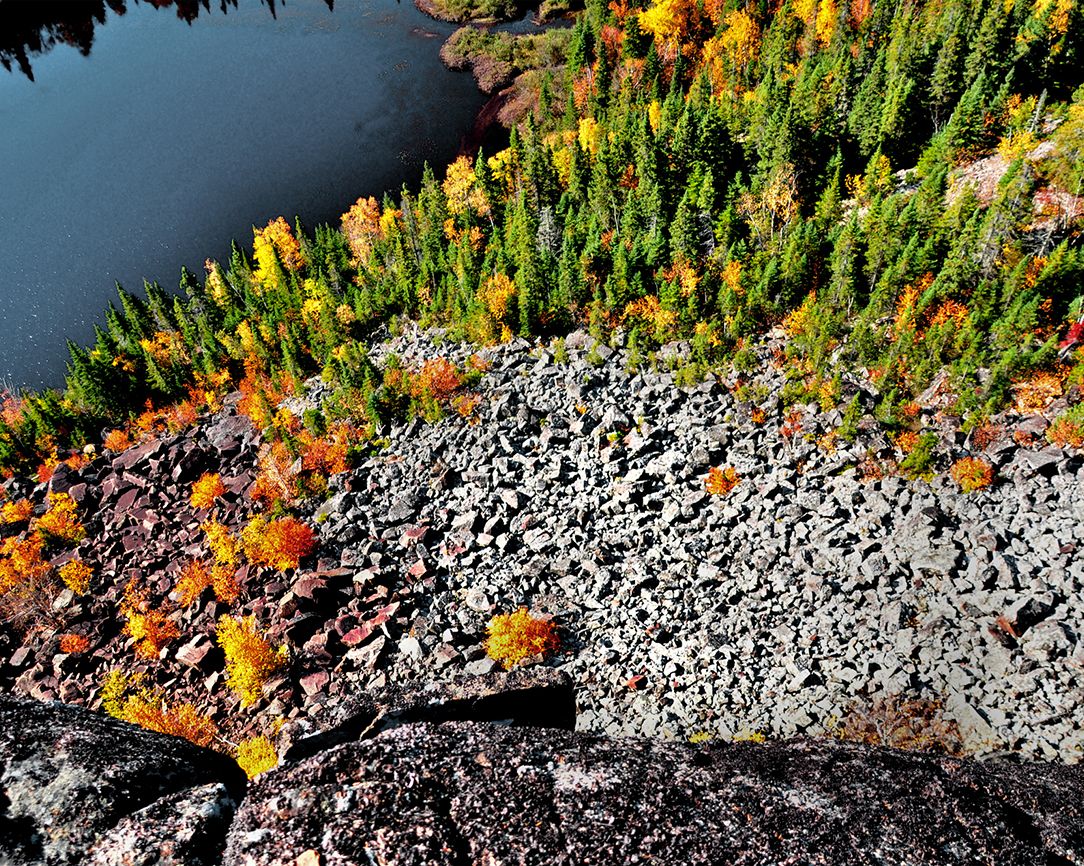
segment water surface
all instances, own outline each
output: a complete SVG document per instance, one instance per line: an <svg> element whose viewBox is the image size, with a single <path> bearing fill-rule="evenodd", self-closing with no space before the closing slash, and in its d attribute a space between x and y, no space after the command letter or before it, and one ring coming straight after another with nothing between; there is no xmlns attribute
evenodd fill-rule
<svg viewBox="0 0 1084 866"><path fill-rule="evenodd" d="M99 24L90 19L61 31L83 47L61 44L26 56L28 69L1 52L11 71L0 68L0 383L36 387L61 384L66 356L64 338L86 343L114 291L113 280L136 290L145 278L174 289L182 264L199 273L206 257L226 259L231 237L250 248L252 227L281 214L310 224L336 219L360 195L378 195L418 179L425 159L439 166L453 159L483 100L469 75L447 72L437 58L441 42L454 28L423 17L408 0L337 0L332 11L324 0L279 0L272 13L264 2L179 4L194 19L187 23L173 6L109 0Z"/></svg>

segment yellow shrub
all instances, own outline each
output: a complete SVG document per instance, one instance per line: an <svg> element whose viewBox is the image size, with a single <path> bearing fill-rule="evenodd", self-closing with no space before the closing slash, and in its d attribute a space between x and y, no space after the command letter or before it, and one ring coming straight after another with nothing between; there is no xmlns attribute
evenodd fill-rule
<svg viewBox="0 0 1084 866"><path fill-rule="evenodd" d="M23 523L29 521L33 508L32 504L28 499L15 500L17 501L5 502L0 509L0 522L7 524Z"/></svg>
<svg viewBox="0 0 1084 866"><path fill-rule="evenodd" d="M236 755L236 761L250 779L277 766L279 760L276 750L268 737L260 735L244 740L237 746Z"/></svg>
<svg viewBox="0 0 1084 866"><path fill-rule="evenodd" d="M239 695L243 708L253 704L261 697L264 683L285 665L287 649L283 646L277 650L259 633L253 616L238 618L223 616L217 624L216 637L226 656L227 685Z"/></svg>
<svg viewBox="0 0 1084 866"><path fill-rule="evenodd" d="M215 521L210 521L200 525L207 537L209 548L217 564L236 568L239 563L239 547L236 539L225 526Z"/></svg>
<svg viewBox="0 0 1084 866"><path fill-rule="evenodd" d="M547 655L557 651L560 645L555 624L547 619L532 617L524 606L513 613L494 616L489 623L484 647L489 657L501 663L507 670L537 655Z"/></svg>
<svg viewBox="0 0 1084 866"><path fill-rule="evenodd" d="M47 511L37 522L37 529L50 539L66 543L74 543L84 538L86 533L78 518L76 503L69 494L65 493L49 494L49 506Z"/></svg>
<svg viewBox="0 0 1084 866"><path fill-rule="evenodd" d="M182 737L202 747L210 747L217 735L217 728L209 716L201 713L190 703L169 704L162 690L148 687L142 674L126 675L121 670L112 670L104 677L100 692L103 708L111 716L159 733Z"/></svg>
<svg viewBox="0 0 1084 866"><path fill-rule="evenodd" d="M190 503L193 508L198 510L212 507L217 498L225 494L227 490L218 473L204 473L199 480L193 484L190 499Z"/></svg>
<svg viewBox="0 0 1084 866"><path fill-rule="evenodd" d="M93 570L79 559L73 559L60 568L59 573L64 584L75 593L81 595L88 591Z"/></svg>

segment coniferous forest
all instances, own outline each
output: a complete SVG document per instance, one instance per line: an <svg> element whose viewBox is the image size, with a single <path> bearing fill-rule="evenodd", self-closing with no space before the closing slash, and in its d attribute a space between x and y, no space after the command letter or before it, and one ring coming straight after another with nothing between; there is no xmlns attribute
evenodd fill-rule
<svg viewBox="0 0 1084 866"><path fill-rule="evenodd" d="M389 415L427 411L392 363L381 370L367 359L366 339L381 327L410 319L482 345L519 336L551 339L581 327L629 346L633 364L662 364L655 350L675 340L692 347L675 374L688 383L717 368L754 366L757 339L780 328L787 335L788 399L844 409L841 382L859 374L877 390L875 418L891 430L907 426L916 396L935 383L970 429L1017 400L1064 394L1084 383L1084 11L1071 0L788 0L782 3L664 0L646 5L594 0L520 77L520 110L506 149L462 156L447 168L427 170L420 187L357 200L334 226L308 227L275 219L201 274L183 271L176 292L151 283L139 294L120 287L90 346L72 345L66 389L6 396L0 421L0 468L6 474L48 471L72 450L186 424L238 386L260 426L288 441L295 433L273 408L314 374L332 387L316 425L349 421L359 444ZM1050 429L1066 443L1084 442L1084 413L1074 406Z"/></svg>

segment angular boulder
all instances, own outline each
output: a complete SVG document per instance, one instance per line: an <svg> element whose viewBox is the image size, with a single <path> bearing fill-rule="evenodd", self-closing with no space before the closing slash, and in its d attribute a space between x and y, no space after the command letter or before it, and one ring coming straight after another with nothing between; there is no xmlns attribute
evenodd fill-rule
<svg viewBox="0 0 1084 866"><path fill-rule="evenodd" d="M346 744L260 777L251 788L230 831L224 862L236 866L293 866L297 864L405 866L454 866L508 864L584 866L647 863L779 866L786 864L978 864L1025 866L1080 863L1084 854L1084 779L1078 767L979 762L847 744L832 740L691 745L643 740L611 740L560 731L470 723L420 724L394 728L366 741Z"/></svg>
<svg viewBox="0 0 1084 866"><path fill-rule="evenodd" d="M92 846L124 819L162 799L202 785L220 783L232 797L239 799L245 787L244 774L232 759L174 737L153 733L82 708L54 703L46 704L0 696L0 864L81 864ZM187 862L163 860L153 862Z"/></svg>
<svg viewBox="0 0 1084 866"><path fill-rule="evenodd" d="M331 720L320 732L286 730L279 744L284 762L296 762L337 745L375 736L382 731L402 725L425 721L434 723L454 721L499 722L512 725L574 730L576 711L574 690L569 675L553 668L524 668L449 681L424 684L393 685L375 693L360 693L347 699L334 710Z"/></svg>

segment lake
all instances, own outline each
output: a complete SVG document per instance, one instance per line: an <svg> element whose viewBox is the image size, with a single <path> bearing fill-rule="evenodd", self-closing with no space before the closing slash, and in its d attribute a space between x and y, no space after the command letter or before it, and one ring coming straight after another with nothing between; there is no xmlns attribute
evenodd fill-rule
<svg viewBox="0 0 1084 866"><path fill-rule="evenodd" d="M426 18L407 0L360 0L352 3L299 0L274 3L245 0L127 2L111 0L85 6L100 9L101 22L87 14L52 28L69 42L39 51L9 48L13 30L2 21L0 84L0 382L15 387L61 386L66 358L65 338L88 343L118 280L127 289L141 289L144 277L175 290L182 264L201 276L205 258L227 259L232 237L250 251L253 227L281 214L309 225L337 220L356 198L416 183L426 159L439 169L454 158L483 101L470 75L446 71L438 59L439 46L455 27ZM39 13L53 4L36 3L20 4Z"/></svg>

